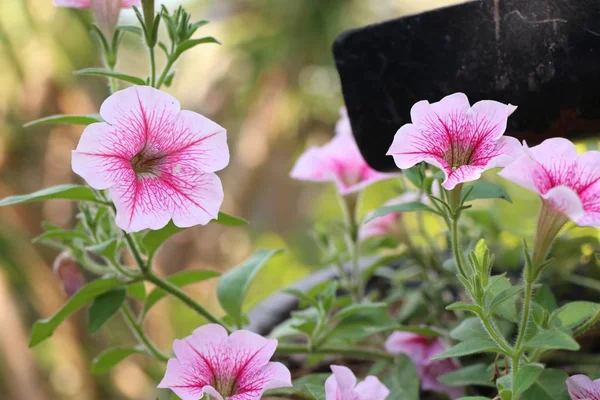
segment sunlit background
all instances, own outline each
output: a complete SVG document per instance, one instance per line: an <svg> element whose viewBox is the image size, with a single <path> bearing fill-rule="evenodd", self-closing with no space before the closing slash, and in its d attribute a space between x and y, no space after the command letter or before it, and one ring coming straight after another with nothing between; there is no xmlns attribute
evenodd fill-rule
<svg viewBox="0 0 600 400"><path fill-rule="evenodd" d="M187 230L167 243L157 260L157 272L167 275L188 268L205 268L224 271L245 258L256 248L288 248L288 252L270 263L252 289L252 301L257 301L318 268L318 258L308 232L314 220L338 217L333 189L327 185L310 185L293 181L287 176L295 159L306 146L326 142L331 135L343 99L330 48L335 38L344 30L454 2L448 0L193 0L186 3L194 18L212 21L197 34L216 36L224 45L202 45L185 54L177 66L177 76L169 91L181 101L183 108L200 112L227 128L232 161L220 175L225 185L224 211L250 220L250 226L239 229L214 225ZM87 335L85 312L70 318L50 339L33 350L27 349L30 327L35 319L51 315L66 301L50 268L57 252L29 241L41 232L41 220L66 227L73 223L74 205L67 200L0 208L0 400L95 399L154 399L162 395L154 388L162 372L162 365L132 356L107 375L93 376L88 365L95 355L108 346L135 343L117 316L94 336ZM83 128L66 125L23 129L24 122L51 114L96 113L108 90L104 79L93 77L75 77L72 70L101 65L96 43L90 40L88 12L54 7L51 0L1 0L0 5L0 198L58 184L79 182L70 167L70 151L74 149ZM176 301L166 300L154 308L147 320L147 332L166 351L174 338L186 335L203 321ZM128 34L121 48L118 69L134 75L146 75L147 58L140 40ZM217 312L214 280L190 287L190 294ZM501 234L503 240L516 250L521 243L517 235L531 230L531 220L520 218ZM379 205L393 194L392 184L385 183L369 188L363 208ZM496 220L508 224L516 209L499 205ZM518 191L514 196L531 207L537 207L535 198ZM135 24L132 12L123 12L122 23ZM156 0L172 8L180 2ZM583 252L590 257L593 248Z"/></svg>

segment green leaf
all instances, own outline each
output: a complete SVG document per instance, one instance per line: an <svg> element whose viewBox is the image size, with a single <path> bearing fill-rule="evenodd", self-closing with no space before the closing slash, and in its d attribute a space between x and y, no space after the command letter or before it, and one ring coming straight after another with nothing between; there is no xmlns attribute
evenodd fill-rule
<svg viewBox="0 0 600 400"><path fill-rule="evenodd" d="M143 29L137 26L124 26L122 25L117 27L119 30L135 34L136 35L143 36L144 34Z"/></svg>
<svg viewBox="0 0 600 400"><path fill-rule="evenodd" d="M133 298L142 302L146 302L146 290L144 282L136 282L136 283L128 285L127 288L127 295Z"/></svg>
<svg viewBox="0 0 600 400"><path fill-rule="evenodd" d="M27 128L41 125L54 124L61 124L84 125L89 125L93 123L99 122L103 122L102 118L96 114L87 114L85 115L54 115L45 117L31 121L23 125L24 128Z"/></svg>
<svg viewBox="0 0 600 400"><path fill-rule="evenodd" d="M222 43L213 37L205 37L197 39L190 39L183 42L178 45L174 53L177 54L177 58L184 52L200 44L209 43L220 44Z"/></svg>
<svg viewBox="0 0 600 400"><path fill-rule="evenodd" d="M84 201L99 202L94 195L94 192L89 187L71 184L64 184L40 190L29 194L12 196L0 200L0 206L4 206L22 203L55 199L66 199Z"/></svg>
<svg viewBox="0 0 600 400"><path fill-rule="evenodd" d="M73 72L74 75L90 75L106 77L128 82L137 85L145 85L145 81L138 77L106 69L98 68L85 68L87 69L78 70Z"/></svg>
<svg viewBox="0 0 600 400"><path fill-rule="evenodd" d="M332 320L335 321L341 321L354 315L361 312L381 308L385 308L388 304L381 302L376 303L370 303L352 304L342 309L335 314Z"/></svg>
<svg viewBox="0 0 600 400"><path fill-rule="evenodd" d="M501 349L497 348L497 345L492 341L488 339L470 339L459 343L453 347L431 358L431 360L437 360L441 359L458 357L485 352L504 353Z"/></svg>
<svg viewBox="0 0 600 400"><path fill-rule="evenodd" d="M242 307L249 288L256 275L269 259L283 250L260 250L243 263L235 267L225 274L221 276L217 285L217 297L222 307L234 321L238 325L242 325Z"/></svg>
<svg viewBox="0 0 600 400"><path fill-rule="evenodd" d="M36 321L33 326L29 346L33 347L51 336L57 327L70 315L98 296L124 285L118 279L111 277L106 277L95 280L86 285L73 295L61 309L55 314L52 317Z"/></svg>
<svg viewBox="0 0 600 400"><path fill-rule="evenodd" d="M495 311L497 307L501 306L504 302L510 299L514 301L514 297L523 290L523 286L517 285L516 286L512 286L502 291L495 296L494 296L488 306L488 313L491 313Z"/></svg>
<svg viewBox="0 0 600 400"><path fill-rule="evenodd" d="M463 302L456 302L451 304L446 307L447 310L458 310L467 311L471 312L475 314L479 314L481 312L481 308L477 305L469 303Z"/></svg>
<svg viewBox="0 0 600 400"><path fill-rule="evenodd" d="M545 369L531 387L522 394L520 400L569 400L570 398L565 381L569 378L565 372L553 369Z"/></svg>
<svg viewBox="0 0 600 400"><path fill-rule="evenodd" d="M477 396L468 396L466 397L462 397L457 400L491 400L491 399L487 397Z"/></svg>
<svg viewBox="0 0 600 400"><path fill-rule="evenodd" d="M140 354L144 352L142 345L137 347L118 347L106 350L93 359L92 363L91 372L94 374L102 374L107 372L126 358L134 354Z"/></svg>
<svg viewBox="0 0 600 400"><path fill-rule="evenodd" d="M386 400L419 400L419 377L415 367L411 359L405 355L401 355L397 360L396 364L390 369L388 375L383 379L383 383L387 386L390 391L390 393Z"/></svg>
<svg viewBox="0 0 600 400"><path fill-rule="evenodd" d="M581 301L577 301L566 304L553 312L550 317L550 322L554 327L571 329L574 328L587 320L600 310L600 305L596 303Z"/></svg>
<svg viewBox="0 0 600 400"><path fill-rule="evenodd" d="M32 239L33 243L41 242L47 240L57 239L61 241L66 241L81 240L85 243L89 243L90 239L87 235L82 232L74 231L68 231L60 229L52 229L54 230L49 230Z"/></svg>
<svg viewBox="0 0 600 400"><path fill-rule="evenodd" d="M570 336L566 333L553 329L555 330L547 330L539 332L524 345L529 348L549 350L556 350L560 349L576 351L580 349L579 344Z"/></svg>
<svg viewBox="0 0 600 400"><path fill-rule="evenodd" d="M545 366L536 363L527 365L521 367L518 372L516 378L514 383L513 381L513 392L515 398L519 398L519 396L533 385L543 371Z"/></svg>
<svg viewBox="0 0 600 400"><path fill-rule="evenodd" d="M478 181L468 187L464 190L469 193L464 201L470 201L478 199L493 199L500 198L512 203L512 200L509 195L504 188L497 184L490 182L482 181Z"/></svg>
<svg viewBox="0 0 600 400"><path fill-rule="evenodd" d="M495 387L491 380L492 375L488 368L485 364L479 363L462 368L440 376L437 379L439 382L448 386L464 386L473 385Z"/></svg>
<svg viewBox="0 0 600 400"><path fill-rule="evenodd" d="M534 297L534 301L547 311L551 313L557 309L558 307L556 299L552 291L548 285L542 285Z"/></svg>
<svg viewBox="0 0 600 400"><path fill-rule="evenodd" d="M186 270L167 277L166 280L177 287L181 287L199 282L220 276L220 273L212 270ZM168 294L160 288L156 288L148 295L145 306L145 313L159 301Z"/></svg>
<svg viewBox="0 0 600 400"><path fill-rule="evenodd" d="M104 242L91 246L86 247L86 251L87 250L100 255L107 258L114 259L117 251L119 247L119 242L114 238Z"/></svg>
<svg viewBox="0 0 600 400"><path fill-rule="evenodd" d="M102 294L95 298L93 303L89 311L88 332L91 334L95 333L118 311L125 301L126 296L126 292L125 288L119 288Z"/></svg>
<svg viewBox="0 0 600 400"><path fill-rule="evenodd" d="M409 202L407 203L385 206L378 209L366 217L363 223L367 223L379 217L395 212L405 212L428 211L435 213L437 212L432 209L423 203L417 202Z"/></svg>
<svg viewBox="0 0 600 400"><path fill-rule="evenodd" d="M484 329L479 318L475 317L470 317L465 319L457 326L450 332L450 337L456 340L463 341L475 338L484 339L488 338L489 336Z"/></svg>
<svg viewBox="0 0 600 400"><path fill-rule="evenodd" d="M499 296L504 291L513 287L510 281L502 275L491 277L490 282L486 290L485 300L485 304L491 304L497 296ZM518 321L518 316L516 303L516 299L514 298L507 297L500 303L495 308L494 314L513 322Z"/></svg>
<svg viewBox="0 0 600 400"><path fill-rule="evenodd" d="M248 224L248 221L242 218L233 216L225 213L223 212L219 212L216 220L211 220L211 223L216 223L227 226L243 226Z"/></svg>

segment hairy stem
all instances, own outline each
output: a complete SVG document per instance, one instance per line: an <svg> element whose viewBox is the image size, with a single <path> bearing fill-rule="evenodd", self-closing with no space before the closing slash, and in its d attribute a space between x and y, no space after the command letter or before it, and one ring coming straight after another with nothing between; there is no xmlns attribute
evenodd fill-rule
<svg viewBox="0 0 600 400"><path fill-rule="evenodd" d="M143 344L147 352L152 356L158 360L162 362L167 362L170 357L166 354L161 351L146 334L143 329L142 326L137 323L134 315L129 306L125 304L121 309L121 311L128 326L138 341Z"/></svg>
<svg viewBox="0 0 600 400"><path fill-rule="evenodd" d="M195 311L209 321L221 325L230 331L226 324L220 319L213 315L190 297L181 289L177 286L155 275L152 271L148 270L144 275L144 279L152 283L163 290L177 298Z"/></svg>
<svg viewBox="0 0 600 400"><path fill-rule="evenodd" d="M526 281L525 291L525 295L521 320L519 327L519 332L514 346L516 354L521 352L521 346L525 336L525 333L527 329L530 317L531 306L533 291L533 282Z"/></svg>

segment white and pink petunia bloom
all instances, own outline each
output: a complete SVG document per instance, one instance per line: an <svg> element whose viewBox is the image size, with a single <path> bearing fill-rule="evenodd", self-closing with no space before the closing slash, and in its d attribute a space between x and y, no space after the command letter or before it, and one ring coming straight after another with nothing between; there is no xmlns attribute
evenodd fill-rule
<svg viewBox="0 0 600 400"><path fill-rule="evenodd" d="M464 389L459 387L452 387L444 385L438 381L438 377L447 373L451 372L460 368L460 365L456 359L431 360L431 358L449 348L440 338L434 338L413 333L396 331L389 336L384 344L387 352L394 355L401 354L406 354L413 362L419 375L421 382L421 388L424 390L446 393L451 399L457 399L464 396Z"/></svg>
<svg viewBox="0 0 600 400"><path fill-rule="evenodd" d="M336 123L336 134L330 142L320 147L311 147L302 154L295 163L290 175L294 179L319 182L334 182L339 192L344 195L355 193L376 182L396 176L395 174L381 173L371 168L364 159L354 139L346 110L342 108L340 120Z"/></svg>
<svg viewBox="0 0 600 400"><path fill-rule="evenodd" d="M170 389L183 400L197 400L207 395L214 400L259 400L265 390L292 386L290 371L282 363L269 361L277 348L277 341L267 339L250 331L238 330L228 336L227 332L221 325L209 324L196 329L191 336L174 342L173 349L176 357L168 361L166 373L158 387Z"/></svg>
<svg viewBox="0 0 600 400"><path fill-rule="evenodd" d="M390 393L389 389L375 376L368 376L361 382L357 384L357 379L353 372L345 366L331 365L332 375L327 379L325 384L326 400L384 400Z"/></svg>
<svg viewBox="0 0 600 400"><path fill-rule="evenodd" d="M551 138L532 148L525 147L524 153L499 173L499 175L515 183L540 195L547 206L563 214L577 224L581 226L591 226L600 227L600 151L589 151L579 155L575 145L567 139L559 138Z"/></svg>
<svg viewBox="0 0 600 400"><path fill-rule="evenodd" d="M397 166L402 169L409 168L420 162L425 162L441 169L446 176L442 186L449 191L461 183L477 180L485 170L497 167L504 167L521 153L521 146L516 138L504 136L509 116L517 107L489 100L480 101L471 106L466 95L462 93L456 93L445 97L438 102L432 104L425 100L417 102L411 109L411 123L405 124L399 129L387 154L392 155Z"/></svg>
<svg viewBox="0 0 600 400"><path fill-rule="evenodd" d="M112 36L114 29L118 22L119 15L121 8L129 8L135 6L140 6L141 0L54 0L54 4L61 7L80 8L91 8L96 19L98 25L106 35Z"/></svg>
<svg viewBox="0 0 600 400"><path fill-rule="evenodd" d="M159 90L145 86L133 86L115 93L105 100L100 109L100 115L106 122L92 124L86 127L76 149L72 154L72 169L96 190L110 189L110 195L117 211L116 222L119 227L128 232L134 232L149 228L156 230L165 226L171 218L177 227L188 227L199 224L205 224L217 217L223 198L223 191L220 179L214 172L222 169L230 162L225 129L212 121L197 113L189 111L181 111L179 102L173 97Z"/></svg>
<svg viewBox="0 0 600 400"><path fill-rule="evenodd" d="M393 235L396 233L403 233L398 231L402 220L403 212L392 212L374 219L360 226L359 231L359 237L362 241L372 237L389 235ZM418 192L410 191L404 193L400 196L385 203L384 206L389 206L403 204L418 201L420 196ZM368 214L366 218L368 219L370 214Z"/></svg>
<svg viewBox="0 0 600 400"><path fill-rule="evenodd" d="M600 400L600 379L598 379L593 381L585 375L575 375L568 378L566 382L568 387L568 391L570 395L572 400Z"/></svg>

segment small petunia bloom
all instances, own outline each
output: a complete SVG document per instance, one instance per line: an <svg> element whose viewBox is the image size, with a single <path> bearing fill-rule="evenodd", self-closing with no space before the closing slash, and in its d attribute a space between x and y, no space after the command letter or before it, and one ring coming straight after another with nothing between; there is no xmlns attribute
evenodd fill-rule
<svg viewBox="0 0 600 400"><path fill-rule="evenodd" d="M216 400L259 400L265 390L292 386L290 370L281 363L269 361L277 348L277 341L268 339L249 331L243 330L235 331L230 336L222 326L215 324L209 324L196 329L191 336L174 342L173 349L176 357L168 361L166 373L158 387L170 389L183 400L197 400L207 395Z"/></svg>
<svg viewBox="0 0 600 400"><path fill-rule="evenodd" d="M403 214L403 212L392 212L376 218L367 222L360 226L359 231L359 237L362 241L372 237L388 235L402 237L405 233L400 226ZM404 193L400 196L385 203L384 206L390 206L414 202L419 200L419 193L412 191ZM368 219L371 214L368 214L366 218Z"/></svg>
<svg viewBox="0 0 600 400"><path fill-rule="evenodd" d="M84 286L86 282L76 259L67 250L58 255L53 264L53 271L59 280L60 285L65 295L69 298L71 297Z"/></svg>
<svg viewBox="0 0 600 400"><path fill-rule="evenodd" d="M566 383L567 383L569 395L570 395L572 400L600 400L600 379L592 381L591 379L584 375L574 375L567 379Z"/></svg>
<svg viewBox="0 0 600 400"><path fill-rule="evenodd" d="M357 384L357 379L353 372L345 366L331 365L330 367L333 373L325 382L325 386L326 400L384 400L390 393L389 389L375 376L368 376L361 382Z"/></svg>
<svg viewBox="0 0 600 400"><path fill-rule="evenodd" d="M72 156L72 169L93 188L99 190L110 189L110 196L116 207L116 224L126 232L134 232L149 228L156 230L165 226L171 218L177 227L187 227L206 223L217 217L223 198L223 191L220 179L214 172L222 169L230 162L225 129L212 121L197 113L180 109L180 104L175 98L159 90L145 86L133 86L109 96L101 106L100 113L105 122L95 123L86 127Z"/></svg>
<svg viewBox="0 0 600 400"><path fill-rule="evenodd" d="M421 388L424 390L446 393L451 399L457 399L464 396L464 389L460 387L453 387L444 385L438 381L438 377L445 374L459 369L460 365L456 359L431 360L432 357L446 350L448 346L439 338L433 338L413 333L396 331L389 336L384 344L387 352L394 355L401 354L406 354L413 362L419 375L421 382Z"/></svg>
<svg viewBox="0 0 600 400"><path fill-rule="evenodd" d="M128 8L140 5L140 0L53 0L56 6L76 8L91 8L98 24L102 31L112 37L114 29L118 22L119 15L121 8Z"/></svg>
<svg viewBox="0 0 600 400"><path fill-rule="evenodd" d="M501 171L499 175L515 183L540 195L546 205L562 213L578 225L600 227L600 151L589 151L579 155L576 146L567 139L559 138L551 138L534 147L529 148L525 147L524 153Z"/></svg>
<svg viewBox="0 0 600 400"><path fill-rule="evenodd" d="M387 154L392 155L397 166L402 169L407 169L421 162L426 162L442 170L445 176L442 186L451 191L457 184L476 180L488 169L505 166L522 152L520 144L515 138L504 136L509 116L517 107L490 100L480 101L471 106L466 95L462 93L456 93L445 97L438 102L432 104L425 100L417 102L411 109L411 123L404 124L397 132Z"/></svg>
<svg viewBox="0 0 600 400"><path fill-rule="evenodd" d="M298 159L290 174L292 178L300 180L320 182L331 182L335 183L339 192L343 195L355 193L376 182L393 177L396 174L381 173L371 168L364 159L355 141L346 110L342 109L340 113L341 117L336 126L336 134L330 142L320 147L312 147L305 151Z"/></svg>

